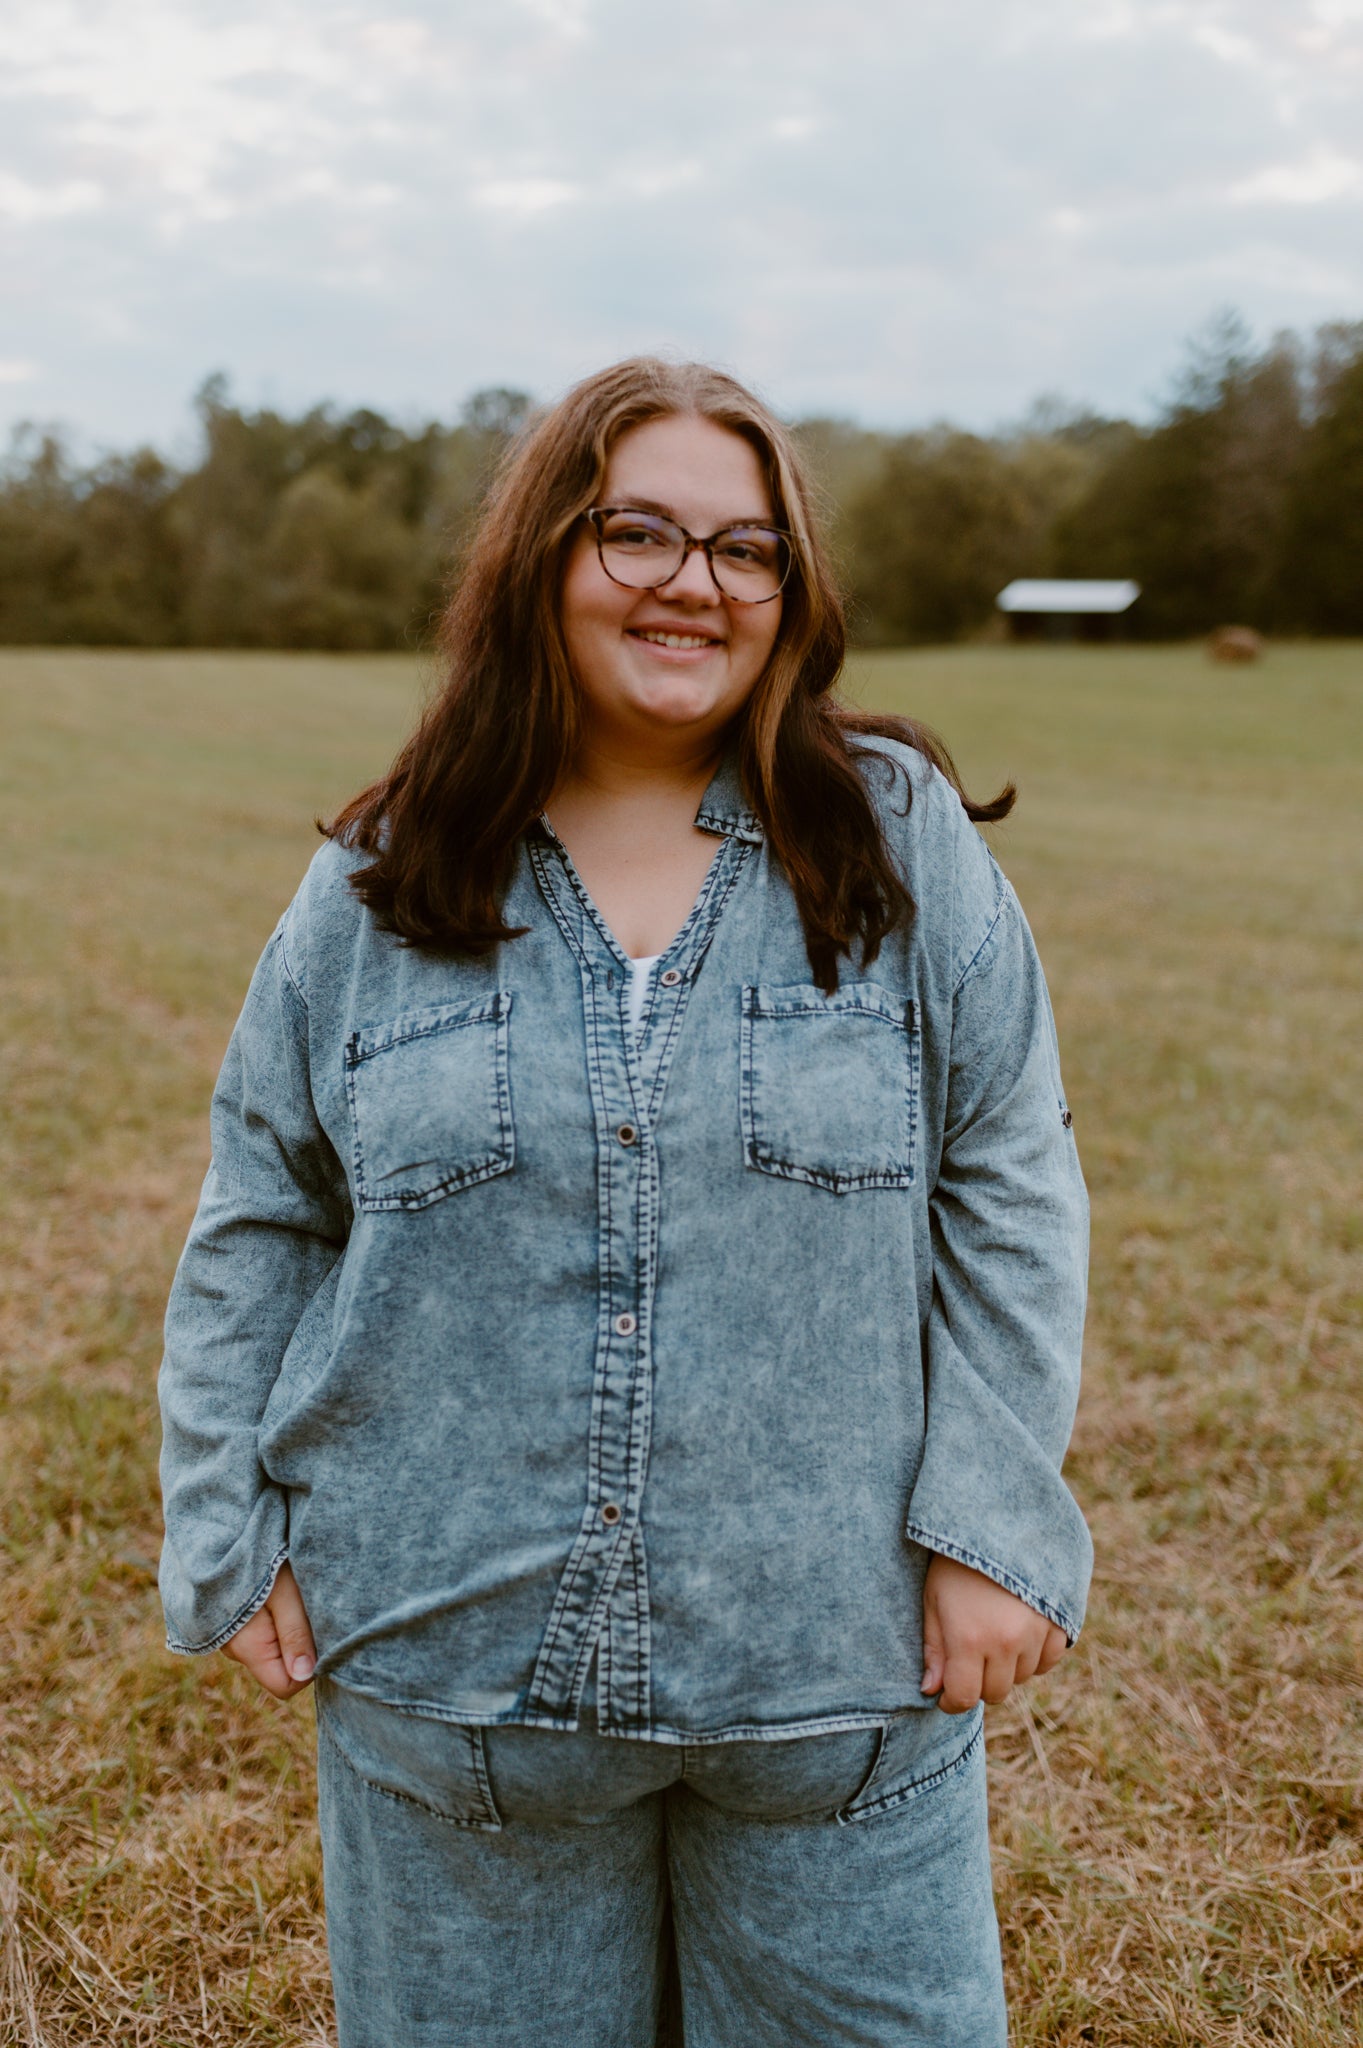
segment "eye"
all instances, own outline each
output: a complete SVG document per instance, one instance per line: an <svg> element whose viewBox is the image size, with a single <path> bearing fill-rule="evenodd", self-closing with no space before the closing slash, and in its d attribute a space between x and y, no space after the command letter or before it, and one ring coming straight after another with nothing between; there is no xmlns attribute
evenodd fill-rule
<svg viewBox="0 0 1363 2048"><path fill-rule="evenodd" d="M777 562L781 543L778 534L762 529L743 528L730 530L716 538L712 548L724 561L738 568L772 568Z"/></svg>
<svg viewBox="0 0 1363 2048"><path fill-rule="evenodd" d="M601 536L604 543L614 549L636 554L667 549L675 545L675 539L669 531L667 522L644 515L625 512L614 514L602 523Z"/></svg>

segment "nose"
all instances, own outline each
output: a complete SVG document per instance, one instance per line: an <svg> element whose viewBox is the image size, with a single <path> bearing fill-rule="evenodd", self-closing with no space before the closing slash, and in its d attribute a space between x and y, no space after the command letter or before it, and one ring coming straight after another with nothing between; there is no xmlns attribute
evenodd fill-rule
<svg viewBox="0 0 1363 2048"><path fill-rule="evenodd" d="M704 549L698 546L690 549L675 574L665 584L654 586L658 594L670 600L697 605L714 605L720 602L722 596L714 579Z"/></svg>

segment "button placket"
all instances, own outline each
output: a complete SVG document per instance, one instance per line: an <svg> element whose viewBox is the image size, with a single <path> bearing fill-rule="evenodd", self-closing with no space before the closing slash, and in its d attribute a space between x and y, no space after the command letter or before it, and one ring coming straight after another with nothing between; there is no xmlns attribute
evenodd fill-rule
<svg viewBox="0 0 1363 2048"><path fill-rule="evenodd" d="M659 974L648 1027L638 1040L629 1031L615 990L620 965L562 851L534 850L535 869L555 921L578 960L584 1004L589 1082L596 1115L602 1310L589 1436L587 1509L557 1589L529 1690L530 1705L557 1715L572 1711L591 1660L590 1655L627 1558L646 1585L639 1509L652 1429L652 1387L648 1313L654 1283L659 1185L654 1130L687 986L748 850L730 841L727 860L717 866L681 941L686 967L669 967ZM628 1696L615 1707L632 1726L648 1719L648 1613L632 1613L627 1601L619 1619L621 1668L632 1672ZM609 1721L612 1702L603 1695L597 1709Z"/></svg>

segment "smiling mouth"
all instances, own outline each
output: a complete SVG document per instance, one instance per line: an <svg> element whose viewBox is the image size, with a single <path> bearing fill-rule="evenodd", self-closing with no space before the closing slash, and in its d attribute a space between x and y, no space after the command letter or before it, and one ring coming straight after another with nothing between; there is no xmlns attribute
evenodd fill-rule
<svg viewBox="0 0 1363 2048"><path fill-rule="evenodd" d="M720 645L714 637L646 629L637 629L630 636L655 645L681 650L706 648Z"/></svg>

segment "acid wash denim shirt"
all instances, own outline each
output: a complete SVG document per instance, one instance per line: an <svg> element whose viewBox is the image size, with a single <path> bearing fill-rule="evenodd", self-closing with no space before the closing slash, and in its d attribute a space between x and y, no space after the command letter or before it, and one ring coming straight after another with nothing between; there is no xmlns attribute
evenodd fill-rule
<svg viewBox="0 0 1363 2048"><path fill-rule="evenodd" d="M574 1728L590 1670L603 1731L652 1740L771 1738L873 1725L922 1700L922 1590L930 1552L961 1559L1076 1635L1092 1561L1086 1526L1059 1473L1076 1403L1085 1290L1087 1211L1042 972L1018 902L948 784L914 752L879 740L862 755L866 780L919 908L869 967L846 966L832 996L812 984L797 906L728 760L711 783L695 822L717 840L713 864L687 921L659 960L640 1037L626 1018L627 962L546 820L522 842L504 914L529 931L481 958L437 957L384 934L347 884L362 856L326 845L260 959L213 1098L212 1162L170 1298L163 1377L165 1538L161 1582L172 1650L214 1650L262 1606L287 1555L311 1620L323 1674L386 1703L457 1722Z"/></svg>

